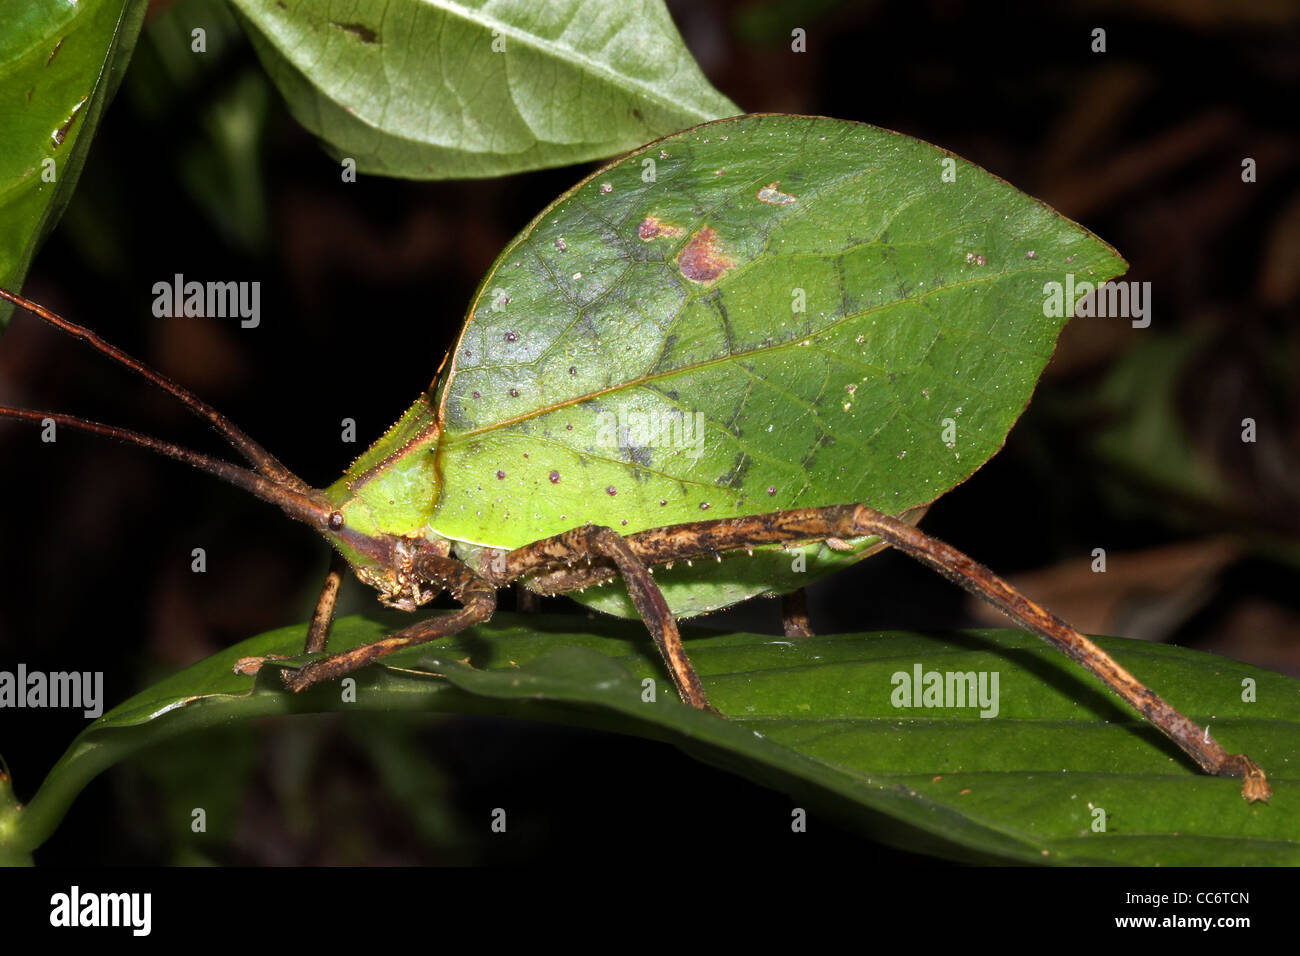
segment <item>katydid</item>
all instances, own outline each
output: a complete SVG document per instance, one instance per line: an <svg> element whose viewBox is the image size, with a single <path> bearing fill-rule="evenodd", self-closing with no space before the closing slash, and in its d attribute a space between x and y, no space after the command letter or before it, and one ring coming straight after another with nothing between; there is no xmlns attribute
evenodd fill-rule
<svg viewBox="0 0 1300 956"><path fill-rule="evenodd" d="M569 594L590 606L644 620L684 703L713 710L683 646L676 621L763 594L785 595L787 633L809 633L799 588L810 579L892 545L1007 613L1096 675L1211 774L1241 777L1248 802L1270 797L1265 774L1248 756L1229 753L1081 634L973 560L914 527L926 506L994 454L1026 402L1073 304L1055 312L1043 300L1048 283L1067 274L1096 285L1123 272L1124 261L1101 240L982 170L929 144L866 125L819 118L761 115L712 122L659 140L595 172L542 212L503 252L476 293L465 327L433 384L385 435L328 488L312 489L203 400L74 323L10 292L0 295L151 380L216 429L252 467L233 465L133 431L58 414L0 406L0 417L53 422L139 445L225 479L313 527L334 547L335 557L306 636L305 653L323 655L341 579L348 567L389 606L413 613L446 591L461 609L427 618L371 644L281 671L292 692L338 678L400 649L445 637L492 617L499 587L519 583L538 595Z"/></svg>

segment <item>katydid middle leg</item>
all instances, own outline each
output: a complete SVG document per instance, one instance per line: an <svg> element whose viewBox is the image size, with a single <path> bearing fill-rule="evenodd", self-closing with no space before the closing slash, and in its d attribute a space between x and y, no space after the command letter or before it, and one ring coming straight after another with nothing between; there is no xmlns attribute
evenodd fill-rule
<svg viewBox="0 0 1300 956"><path fill-rule="evenodd" d="M494 584L501 586L522 577L532 568L547 567L575 570L580 575L585 566L604 560L612 563L622 577L630 595L662 656L682 700L692 706L716 713L683 647L674 615L646 564L635 555L629 540L607 526L585 525L517 549L506 555L501 569L493 570L489 564L483 570L484 576Z"/></svg>

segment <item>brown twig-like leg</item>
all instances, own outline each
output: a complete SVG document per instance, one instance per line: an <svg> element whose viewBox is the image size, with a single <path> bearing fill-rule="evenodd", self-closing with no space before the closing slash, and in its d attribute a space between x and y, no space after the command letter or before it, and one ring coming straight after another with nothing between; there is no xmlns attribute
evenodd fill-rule
<svg viewBox="0 0 1300 956"><path fill-rule="evenodd" d="M348 566L346 559L337 551L332 551L331 564L324 583L309 627L304 649L306 654L323 652L326 648L329 630L333 619L335 607L342 580Z"/></svg>
<svg viewBox="0 0 1300 956"><path fill-rule="evenodd" d="M1084 635L1024 596L983 565L907 523L861 504L790 510L755 516L683 524L640 532L625 538L633 554L646 564L654 565L770 544L790 544L833 538L848 539L874 535L932 568L970 592L991 603L1093 673L1197 762L1207 773L1243 778L1242 796L1249 801L1267 800L1272 793L1262 769L1244 754L1228 754L1217 741L1141 683ZM609 578L609 568L592 568L590 575L561 574L568 561L547 559L546 550L527 553L516 567L518 574L538 573L533 586L546 590L556 584L588 586ZM512 568L510 559L530 549L521 549L507 556L507 568Z"/></svg>
<svg viewBox="0 0 1300 956"><path fill-rule="evenodd" d="M295 671L285 671L282 676L286 687L296 692L350 673L382 657L402 649L456 633L466 628L490 619L495 610L497 590L461 563L449 558L425 555L416 569L422 579L442 583L463 606L459 610L424 620L381 640L310 663Z"/></svg>
<svg viewBox="0 0 1300 956"><path fill-rule="evenodd" d="M810 637L814 635L809 619L805 589L801 588L781 596L781 606L784 634L788 637Z"/></svg>
<svg viewBox="0 0 1300 956"><path fill-rule="evenodd" d="M682 700L691 706L716 713L683 647L675 618L645 563L636 557L628 540L609 527L586 525L518 549L505 555L504 570L484 570L484 576L492 583L499 586L510 582L525 574L530 567L547 566L571 567L580 562L590 563L595 558L606 558L615 565L622 577L630 595L662 656Z"/></svg>

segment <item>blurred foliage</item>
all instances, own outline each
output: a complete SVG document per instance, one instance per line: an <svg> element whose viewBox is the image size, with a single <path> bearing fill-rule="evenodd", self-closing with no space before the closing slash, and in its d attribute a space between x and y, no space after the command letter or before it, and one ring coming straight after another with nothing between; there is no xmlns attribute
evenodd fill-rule
<svg viewBox="0 0 1300 956"><path fill-rule="evenodd" d="M1300 366L1300 338L1282 332L1267 350L1242 350L1240 340L1208 322L1188 327L1181 335L1158 333L1120 355L1100 382L1086 391L1062 390L1053 406L1088 439L1090 453L1096 457L1101 487L1118 512L1162 519L1183 533L1199 535L1225 530L1238 534L1258 550L1300 568L1300 487L1292 478L1300 466L1300 435L1295 428L1300 401L1294 369ZM1241 436L1254 434L1250 444Z"/></svg>
<svg viewBox="0 0 1300 956"><path fill-rule="evenodd" d="M270 240L268 205L263 167L263 147L273 93L265 73L252 64L232 65L246 41L225 0L187 0L152 17L139 47L124 92L147 121L159 125L181 110L195 115L197 128L188 140L175 146L175 161L187 193L228 240L255 253L265 253ZM196 56L191 49L191 31L196 23L204 25L206 53Z"/></svg>

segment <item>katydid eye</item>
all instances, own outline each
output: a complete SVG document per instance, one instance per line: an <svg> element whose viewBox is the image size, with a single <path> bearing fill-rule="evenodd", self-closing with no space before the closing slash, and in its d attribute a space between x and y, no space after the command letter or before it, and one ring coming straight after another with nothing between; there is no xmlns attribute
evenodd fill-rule
<svg viewBox="0 0 1300 956"><path fill-rule="evenodd" d="M334 531L340 530L344 527L345 521L343 513L336 511L330 514L328 521L329 528Z"/></svg>

